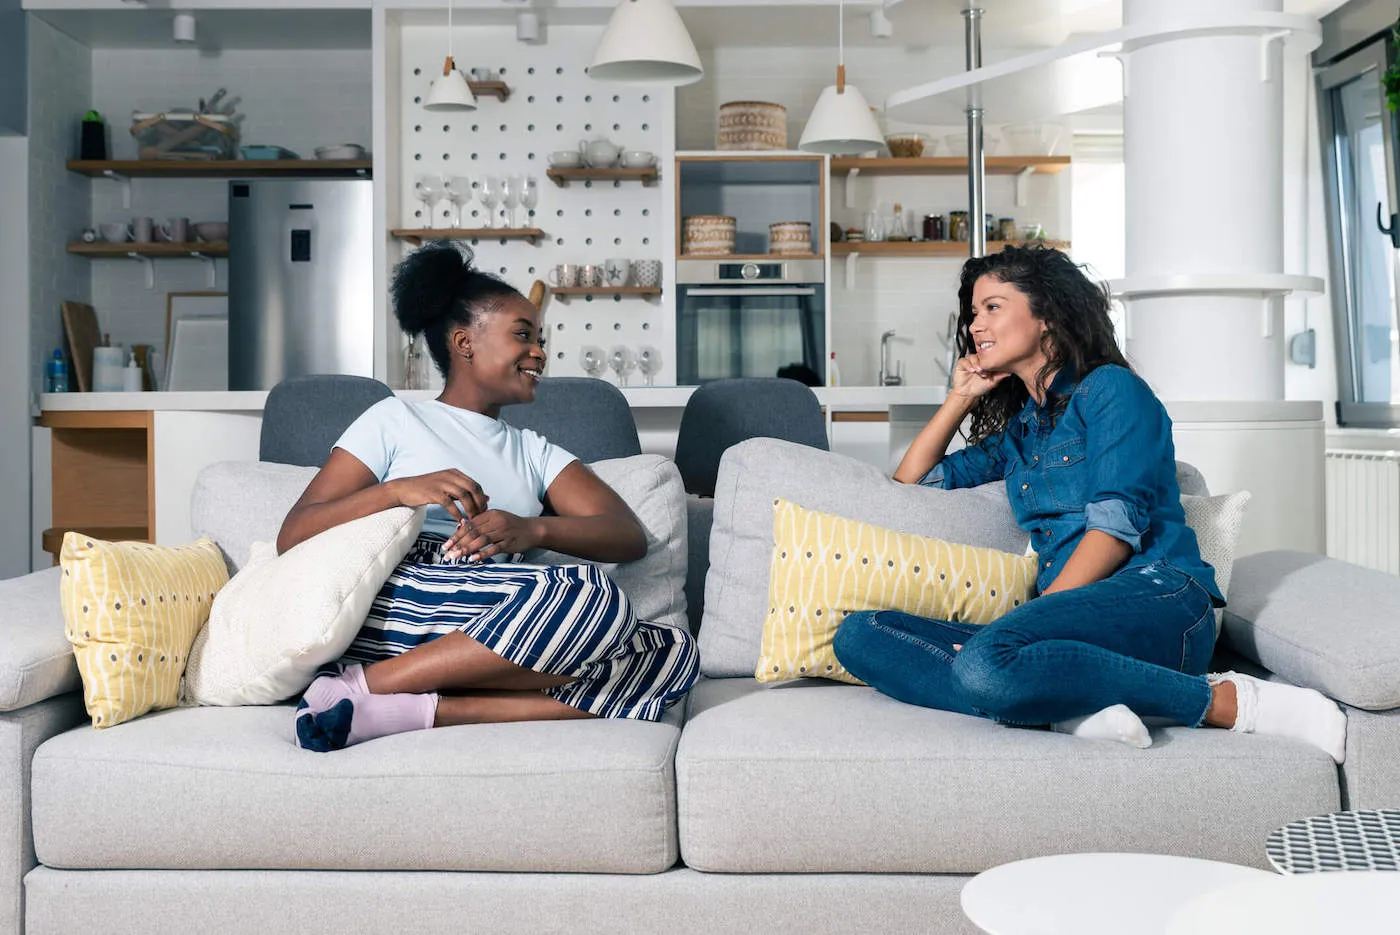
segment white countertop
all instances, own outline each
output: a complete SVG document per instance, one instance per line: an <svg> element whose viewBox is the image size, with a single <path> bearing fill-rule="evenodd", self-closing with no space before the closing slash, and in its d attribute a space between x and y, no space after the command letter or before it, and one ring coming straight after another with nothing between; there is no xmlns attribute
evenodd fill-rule
<svg viewBox="0 0 1400 935"><path fill-rule="evenodd" d="M39 403L41 411L115 411L119 410L256 412L262 410L267 396L267 391L228 391L219 392L61 393L40 395ZM820 402L835 411L885 410L892 405L934 405L942 401L945 391L943 387L896 386L892 387L813 387ZM622 391L629 404L636 409L679 409L684 407L695 387L623 387ZM438 391L398 391L399 396L411 400L434 398Z"/></svg>

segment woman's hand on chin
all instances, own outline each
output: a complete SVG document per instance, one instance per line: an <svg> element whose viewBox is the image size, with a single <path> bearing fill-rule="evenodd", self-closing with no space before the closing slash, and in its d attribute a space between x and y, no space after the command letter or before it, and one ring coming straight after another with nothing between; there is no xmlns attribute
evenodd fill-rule
<svg viewBox="0 0 1400 935"><path fill-rule="evenodd" d="M457 528L443 546L443 557L450 561L465 556L469 563L488 560L500 554L523 553L540 544L542 535L538 518L526 518L501 510L487 510L459 523Z"/></svg>
<svg viewBox="0 0 1400 935"><path fill-rule="evenodd" d="M959 359L955 367L953 385L950 392L970 399L974 399L988 393L1011 374L1007 372L988 371L982 367L977 354L969 354Z"/></svg>

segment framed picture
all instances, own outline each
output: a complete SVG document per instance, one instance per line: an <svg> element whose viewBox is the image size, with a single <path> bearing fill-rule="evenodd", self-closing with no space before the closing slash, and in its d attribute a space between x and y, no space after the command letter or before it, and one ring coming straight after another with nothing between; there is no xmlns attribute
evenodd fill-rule
<svg viewBox="0 0 1400 935"><path fill-rule="evenodd" d="M167 295L166 346L165 372L162 389L172 391L211 390L226 390L228 385L228 297L226 292L174 292Z"/></svg>

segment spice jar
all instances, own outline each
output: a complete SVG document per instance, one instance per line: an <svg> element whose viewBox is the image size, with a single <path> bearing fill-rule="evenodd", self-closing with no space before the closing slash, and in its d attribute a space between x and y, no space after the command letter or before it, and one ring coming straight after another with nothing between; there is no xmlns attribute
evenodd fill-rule
<svg viewBox="0 0 1400 935"><path fill-rule="evenodd" d="M1006 241L1015 241L1017 232L1014 219L1004 217L999 219L999 239Z"/></svg>
<svg viewBox="0 0 1400 935"><path fill-rule="evenodd" d="M944 218L940 215L931 214L925 216L922 223L922 236L925 241L944 241Z"/></svg>
<svg viewBox="0 0 1400 935"><path fill-rule="evenodd" d="M970 238L970 232L968 224L968 211L952 211L949 216L948 235L949 239L954 241L967 242Z"/></svg>

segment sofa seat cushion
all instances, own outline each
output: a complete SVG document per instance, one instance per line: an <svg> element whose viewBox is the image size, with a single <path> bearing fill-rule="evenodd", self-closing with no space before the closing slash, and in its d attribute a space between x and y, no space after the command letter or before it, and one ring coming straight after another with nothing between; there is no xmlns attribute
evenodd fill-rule
<svg viewBox="0 0 1400 935"><path fill-rule="evenodd" d="M681 857L688 867L713 872L840 872L975 873L1012 860L1065 852L1142 852L1183 855L1267 867L1264 846L1269 831L1297 818L1339 808L1338 771L1328 755L1302 743L1212 729L1157 728L1149 750L1034 730L903 704L866 688L813 679L765 686L750 679L703 679L693 690L676 762Z"/></svg>
<svg viewBox="0 0 1400 935"><path fill-rule="evenodd" d="M324 755L294 747L290 706L172 709L101 732L84 727L53 737L37 750L33 762L32 802L35 851L44 865L70 869L112 868L544 871L612 873L660 873L677 861L673 758L682 719L678 705L660 722L613 719L462 726L399 734Z"/></svg>

